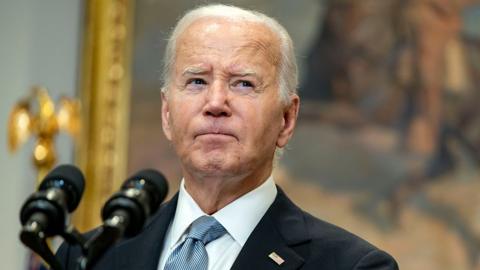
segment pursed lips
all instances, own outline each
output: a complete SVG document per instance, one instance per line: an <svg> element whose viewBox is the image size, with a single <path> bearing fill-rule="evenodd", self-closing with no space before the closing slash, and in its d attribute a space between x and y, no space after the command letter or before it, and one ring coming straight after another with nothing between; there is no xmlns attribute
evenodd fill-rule
<svg viewBox="0 0 480 270"><path fill-rule="evenodd" d="M205 135L217 135L230 136L236 138L234 139L238 139L234 134L234 133L228 130L222 129L204 129L199 131L195 134L194 138Z"/></svg>

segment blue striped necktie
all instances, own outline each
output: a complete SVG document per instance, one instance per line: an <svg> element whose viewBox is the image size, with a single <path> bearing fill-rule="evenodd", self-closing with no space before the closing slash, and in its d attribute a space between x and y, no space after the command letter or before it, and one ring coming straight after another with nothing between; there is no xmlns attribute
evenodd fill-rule
<svg viewBox="0 0 480 270"><path fill-rule="evenodd" d="M165 265L164 270L207 270L208 266L208 255L205 246L210 242L220 237L226 233L225 229L214 217L208 216L202 216L194 221L192 224L184 242L173 251L168 258Z"/></svg>

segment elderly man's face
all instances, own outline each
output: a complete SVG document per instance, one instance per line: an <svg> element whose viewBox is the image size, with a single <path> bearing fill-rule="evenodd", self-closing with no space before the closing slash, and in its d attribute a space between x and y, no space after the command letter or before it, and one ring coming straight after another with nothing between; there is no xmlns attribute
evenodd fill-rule
<svg viewBox="0 0 480 270"><path fill-rule="evenodd" d="M163 128L167 138L171 140L180 159L186 176L219 177L242 177L253 176L262 177L269 174L276 146L282 147L286 144L292 133L298 106L298 97L293 97L293 105L285 106L280 100L278 78L278 66L280 59L278 38L266 27L258 23L236 22L218 18L202 18L193 23L182 33L177 41L176 54L173 76L167 93L162 96L163 100L162 116Z"/></svg>

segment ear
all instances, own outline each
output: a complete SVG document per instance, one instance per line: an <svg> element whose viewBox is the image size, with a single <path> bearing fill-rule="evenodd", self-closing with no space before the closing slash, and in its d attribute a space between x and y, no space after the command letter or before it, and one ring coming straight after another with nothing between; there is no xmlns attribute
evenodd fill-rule
<svg viewBox="0 0 480 270"><path fill-rule="evenodd" d="M170 114L168 99L168 94L163 91L161 92L162 106L162 125L163 131L167 139L169 140L173 139L171 137Z"/></svg>
<svg viewBox="0 0 480 270"><path fill-rule="evenodd" d="M282 148L286 145L292 136L295 126L297 119L300 104L300 100L298 95L294 94L295 95L291 95L291 103L283 110L282 128L277 139L276 143L277 147Z"/></svg>

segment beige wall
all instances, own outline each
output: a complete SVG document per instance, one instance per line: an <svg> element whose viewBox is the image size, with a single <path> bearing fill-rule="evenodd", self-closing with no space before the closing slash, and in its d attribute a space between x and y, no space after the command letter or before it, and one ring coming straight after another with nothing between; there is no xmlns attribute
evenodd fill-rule
<svg viewBox="0 0 480 270"><path fill-rule="evenodd" d="M6 130L9 113L15 102L28 93L31 86L37 84L50 88L50 93L55 100L61 95L75 96L77 85L77 69L78 64L80 17L82 12L80 1L48 0L16 0L12 1L0 0L0 176L0 211L1 215L0 228L0 260L2 269L25 269L27 250L18 239L18 234L20 229L19 214L20 207L25 199L34 189L35 173L31 165L31 150L33 146L32 141L25 145L14 155L8 153ZM59 161L63 163L72 161L72 144L69 138L62 134L58 138Z"/></svg>

